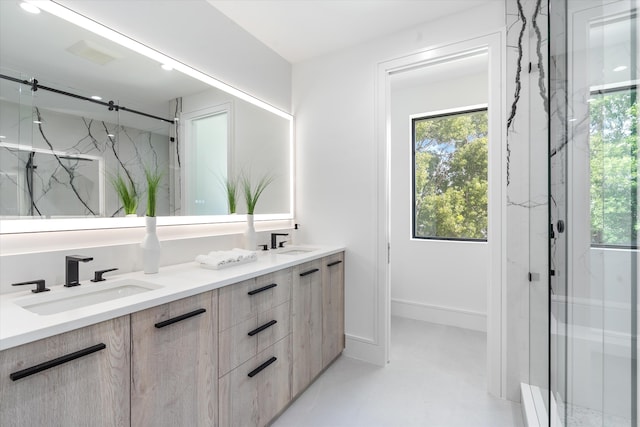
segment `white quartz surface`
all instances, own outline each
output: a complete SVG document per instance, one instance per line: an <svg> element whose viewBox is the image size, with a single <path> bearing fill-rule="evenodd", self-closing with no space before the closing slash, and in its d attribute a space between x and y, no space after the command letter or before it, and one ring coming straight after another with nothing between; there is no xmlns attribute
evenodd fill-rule
<svg viewBox="0 0 640 427"><path fill-rule="evenodd" d="M105 275L106 281L97 283L82 281L82 286L67 288L61 285L49 286L50 292L35 294L30 291L30 287L24 291L0 295L0 350L6 349L107 320L232 284L343 251L344 247L310 246L311 251L292 255L277 251L259 252L258 261L218 270L202 268L196 261L161 268L157 274L147 274L136 272L118 275L112 274ZM41 296L45 299L63 297L66 293L70 297L76 296L78 292L93 287L97 288L124 279L134 279L161 286L159 289L49 315L38 315L18 306L20 300Z"/></svg>

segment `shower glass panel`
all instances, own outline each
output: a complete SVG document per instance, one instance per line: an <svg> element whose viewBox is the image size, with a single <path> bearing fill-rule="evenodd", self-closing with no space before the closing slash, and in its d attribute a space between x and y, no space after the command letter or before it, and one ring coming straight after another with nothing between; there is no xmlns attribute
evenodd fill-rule
<svg viewBox="0 0 640 427"><path fill-rule="evenodd" d="M550 123L550 215L552 223L550 245L551 331L550 362L551 382L550 425L632 427L638 425L638 225L637 56L638 52L637 1L573 0L551 0L550 5L551 104Z"/></svg>

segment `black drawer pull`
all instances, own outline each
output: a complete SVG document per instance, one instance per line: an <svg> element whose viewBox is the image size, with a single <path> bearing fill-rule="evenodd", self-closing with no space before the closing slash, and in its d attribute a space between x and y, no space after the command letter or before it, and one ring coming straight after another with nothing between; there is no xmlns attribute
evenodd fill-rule
<svg viewBox="0 0 640 427"><path fill-rule="evenodd" d="M272 283L261 288L256 289L248 292L248 295L254 295L272 288L276 287L277 285L276 283Z"/></svg>
<svg viewBox="0 0 640 427"><path fill-rule="evenodd" d="M105 349L107 345L101 343L82 350L77 351L54 359L16 372L10 374L10 379L14 381L33 375L46 370L63 364L98 351Z"/></svg>
<svg viewBox="0 0 640 427"><path fill-rule="evenodd" d="M319 271L319 269L317 268L310 270L299 274L300 277L303 277Z"/></svg>
<svg viewBox="0 0 640 427"><path fill-rule="evenodd" d="M160 322L156 323L155 326L157 328L162 328L164 327L172 324L206 312L206 309L202 308L191 312Z"/></svg>
<svg viewBox="0 0 640 427"><path fill-rule="evenodd" d="M271 357L270 359L265 362L249 373L248 372L248 377L253 377L256 375L271 364L275 362L278 359L275 357Z"/></svg>
<svg viewBox="0 0 640 427"><path fill-rule="evenodd" d="M249 336L253 336L262 331L268 328L277 323L277 320L272 320L267 323L249 332L248 333Z"/></svg>
<svg viewBox="0 0 640 427"><path fill-rule="evenodd" d="M327 267L331 267L339 264L342 263L342 260L337 260L339 261L330 262L332 263L327 264Z"/></svg>

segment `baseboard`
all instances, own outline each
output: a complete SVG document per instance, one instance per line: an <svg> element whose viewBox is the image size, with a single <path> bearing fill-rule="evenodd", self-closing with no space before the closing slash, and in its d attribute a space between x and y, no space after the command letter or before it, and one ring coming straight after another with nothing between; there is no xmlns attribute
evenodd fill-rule
<svg viewBox="0 0 640 427"><path fill-rule="evenodd" d="M380 366L385 366L387 362L384 351L384 348L370 340L365 339L357 336L346 335L346 347L343 353L344 356L363 361Z"/></svg>
<svg viewBox="0 0 640 427"><path fill-rule="evenodd" d="M391 315L445 325L486 332L487 328L487 317L485 313L449 307L433 305L410 301L395 299L391 299Z"/></svg>

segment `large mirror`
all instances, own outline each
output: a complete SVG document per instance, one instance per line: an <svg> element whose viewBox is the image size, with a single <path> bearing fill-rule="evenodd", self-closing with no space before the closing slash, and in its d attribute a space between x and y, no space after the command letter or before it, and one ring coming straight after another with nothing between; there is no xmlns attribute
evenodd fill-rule
<svg viewBox="0 0 640 427"><path fill-rule="evenodd" d="M21 9L19 1L0 2L0 180L0 219L108 218L125 216L127 212L115 182L119 180L138 195L139 201L132 213L142 217L146 208L145 169L162 175L156 210L158 216L194 216L190 222L216 221L214 215L228 221L230 213L226 184L245 176L254 184L267 175L273 179L260 198L255 213L284 218L292 216L292 117L284 113L270 109L246 96L241 98L175 70L164 70L158 62L48 13L30 14ZM237 213L247 213L239 193Z"/></svg>

